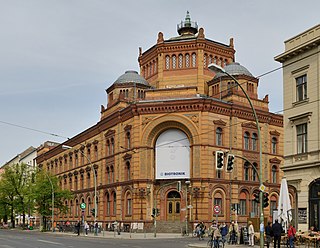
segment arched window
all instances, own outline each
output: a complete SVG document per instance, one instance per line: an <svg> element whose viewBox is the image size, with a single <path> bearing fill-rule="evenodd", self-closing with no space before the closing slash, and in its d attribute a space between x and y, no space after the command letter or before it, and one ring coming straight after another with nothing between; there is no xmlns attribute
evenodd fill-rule
<svg viewBox="0 0 320 248"><path fill-rule="evenodd" d="M173 55L172 58L172 69L176 69L176 55Z"/></svg>
<svg viewBox="0 0 320 248"><path fill-rule="evenodd" d="M244 148L245 150L249 150L250 147L249 142L250 138L250 134L247 132L245 132L244 135Z"/></svg>
<svg viewBox="0 0 320 248"><path fill-rule="evenodd" d="M166 62L166 69L170 69L170 57L168 54L165 58Z"/></svg>
<svg viewBox="0 0 320 248"><path fill-rule="evenodd" d="M272 167L272 173L271 177L272 183L277 183L277 167L278 166L274 165Z"/></svg>
<svg viewBox="0 0 320 248"><path fill-rule="evenodd" d="M78 153L75 153L75 167L79 166L78 165Z"/></svg>
<svg viewBox="0 0 320 248"><path fill-rule="evenodd" d="M192 56L192 67L196 67L196 53L193 53Z"/></svg>
<svg viewBox="0 0 320 248"><path fill-rule="evenodd" d="M273 216L273 213L276 209L277 211L277 199L275 195L272 195L270 198L270 216Z"/></svg>
<svg viewBox="0 0 320 248"><path fill-rule="evenodd" d="M76 200L75 211L75 217L78 217L79 215L79 210L80 210L79 206L79 202L80 201Z"/></svg>
<svg viewBox="0 0 320 248"><path fill-rule="evenodd" d="M80 175L80 179L81 189L85 188L84 187L84 175L82 174Z"/></svg>
<svg viewBox="0 0 320 248"><path fill-rule="evenodd" d="M88 197L87 202L87 216L90 216L91 210L92 208L91 203L91 199L92 198Z"/></svg>
<svg viewBox="0 0 320 248"><path fill-rule="evenodd" d="M181 54L179 54L178 61L178 67L181 68L183 67L183 55Z"/></svg>
<svg viewBox="0 0 320 248"><path fill-rule="evenodd" d="M272 145L271 150L272 154L277 154L277 138L273 137L271 143L272 141Z"/></svg>
<svg viewBox="0 0 320 248"><path fill-rule="evenodd" d="M258 138L256 133L253 133L252 136L252 150L255 151L257 150L257 140Z"/></svg>
<svg viewBox="0 0 320 248"><path fill-rule="evenodd" d="M240 207L239 211L239 215L247 215L247 196L246 192L241 192L239 198L239 206L240 204L239 209Z"/></svg>
<svg viewBox="0 0 320 248"><path fill-rule="evenodd" d="M79 177L75 176L74 181L75 186L75 190L79 189L78 188L78 178Z"/></svg>
<svg viewBox="0 0 320 248"><path fill-rule="evenodd" d="M203 65L205 69L207 66L207 54L204 54L203 61Z"/></svg>
<svg viewBox="0 0 320 248"><path fill-rule="evenodd" d="M211 54L208 59L208 65L212 63L213 58Z"/></svg>
<svg viewBox="0 0 320 248"><path fill-rule="evenodd" d="M257 170L258 172L258 167L257 163L253 163L253 166L256 168L252 168L252 181L258 181L258 177Z"/></svg>
<svg viewBox="0 0 320 248"><path fill-rule="evenodd" d="M110 177L111 176L110 173L110 168L108 167L106 168L107 178L107 183L109 184L111 182Z"/></svg>
<svg viewBox="0 0 320 248"><path fill-rule="evenodd" d="M116 197L116 192L113 192L112 205L112 214L115 215L116 215L117 206Z"/></svg>
<svg viewBox="0 0 320 248"><path fill-rule="evenodd" d="M154 61L154 67L153 65L154 70L154 73L158 72L157 71L157 61Z"/></svg>
<svg viewBox="0 0 320 248"><path fill-rule="evenodd" d="M114 140L112 137L111 142L111 154L114 154Z"/></svg>
<svg viewBox="0 0 320 248"><path fill-rule="evenodd" d="M214 57L214 62L212 63L217 64L217 57Z"/></svg>
<svg viewBox="0 0 320 248"><path fill-rule="evenodd" d="M185 56L185 66L186 68L190 67L190 56L191 55L187 54Z"/></svg>
<svg viewBox="0 0 320 248"><path fill-rule="evenodd" d="M222 128L218 127L216 130L216 145L218 146L222 146Z"/></svg>
<svg viewBox="0 0 320 248"><path fill-rule="evenodd" d="M97 160L98 160L98 147L96 144L94 147L94 159Z"/></svg>
<svg viewBox="0 0 320 248"><path fill-rule="evenodd" d="M73 216L73 211L74 209L73 202L74 201L70 200L70 205L69 212L70 216Z"/></svg>
<svg viewBox="0 0 320 248"><path fill-rule="evenodd" d="M90 176L91 176L89 171L87 174L87 187L90 188Z"/></svg>
<svg viewBox="0 0 320 248"><path fill-rule="evenodd" d="M223 214L223 197L221 193L220 192L216 192L214 196L213 202L213 206L215 205L219 205L221 210L220 209L220 214Z"/></svg>
<svg viewBox="0 0 320 248"><path fill-rule="evenodd" d="M105 196L106 204L106 210L105 212L106 216L110 216L110 212L111 212L110 210L111 206L111 202L109 193L107 192Z"/></svg>
<svg viewBox="0 0 320 248"><path fill-rule="evenodd" d="M131 135L129 130L127 133L126 131L126 146L129 150L131 147Z"/></svg>
<svg viewBox="0 0 320 248"><path fill-rule="evenodd" d="M126 196L126 215L132 215L132 198L130 193L128 192Z"/></svg>
<svg viewBox="0 0 320 248"><path fill-rule="evenodd" d="M112 165L110 168L110 180L112 184L114 181L114 168Z"/></svg>
<svg viewBox="0 0 320 248"><path fill-rule="evenodd" d="M245 181L249 181L249 168L250 164L247 162L245 162L244 165L244 179Z"/></svg>
<svg viewBox="0 0 320 248"><path fill-rule="evenodd" d="M131 178L131 166L129 161L127 161L126 164L126 169L125 167L126 175L126 180L130 180Z"/></svg>
<svg viewBox="0 0 320 248"><path fill-rule="evenodd" d="M109 140L107 140L107 155L111 155L111 145Z"/></svg>

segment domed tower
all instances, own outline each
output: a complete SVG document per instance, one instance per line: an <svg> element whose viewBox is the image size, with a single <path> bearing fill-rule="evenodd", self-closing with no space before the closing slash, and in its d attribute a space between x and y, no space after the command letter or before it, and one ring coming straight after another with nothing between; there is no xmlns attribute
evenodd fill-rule
<svg viewBox="0 0 320 248"><path fill-rule="evenodd" d="M101 106L101 119L103 119L109 112L115 110L112 107L116 106L116 108L122 108L128 105L128 104L142 100L145 98L145 90L152 88L146 80L137 73L139 72L132 70L128 70L115 81L106 91L108 96L108 100L107 109L103 106Z"/></svg>
<svg viewBox="0 0 320 248"><path fill-rule="evenodd" d="M264 110L268 110L268 95L262 100L258 100L258 78L254 77L247 68L243 66L238 62L234 62L225 66L224 70L229 74L233 76L239 82L246 92L252 101L254 101L255 108L263 109ZM241 89L240 89L235 81L226 74L222 73L217 73L213 79L207 83L210 91L209 96L231 102L243 104L248 104L247 100L242 100L245 96Z"/></svg>
<svg viewBox="0 0 320 248"><path fill-rule="evenodd" d="M154 87L158 89L192 87L196 88L197 94L208 94L207 82L215 75L206 67L211 63L217 63L223 67L228 64L233 62L235 52L233 44L233 40L231 37L229 45L224 44L205 38L204 29L198 27L197 22L192 22L188 11L185 20L177 25L177 29L179 36L165 40L162 32L158 33L157 43L143 53L140 47L138 60L140 67L140 74Z"/></svg>

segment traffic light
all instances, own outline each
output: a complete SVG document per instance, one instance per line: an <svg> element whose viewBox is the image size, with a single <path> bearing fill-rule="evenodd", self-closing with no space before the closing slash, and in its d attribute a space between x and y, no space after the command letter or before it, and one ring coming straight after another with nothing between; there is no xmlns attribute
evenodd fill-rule
<svg viewBox="0 0 320 248"><path fill-rule="evenodd" d="M259 192L254 192L256 193L253 193L254 198L253 201L257 203L260 203L260 199Z"/></svg>
<svg viewBox="0 0 320 248"><path fill-rule="evenodd" d="M90 211L93 216L95 216L95 209L93 207Z"/></svg>
<svg viewBox="0 0 320 248"><path fill-rule="evenodd" d="M265 192L263 194L263 207L265 208L269 206L269 193Z"/></svg>
<svg viewBox="0 0 320 248"><path fill-rule="evenodd" d="M177 191L179 191L179 193L182 189L181 185L181 181L178 181L177 184Z"/></svg>
<svg viewBox="0 0 320 248"><path fill-rule="evenodd" d="M230 172L232 171L234 166L234 162L235 156L232 154L228 154L227 159L227 171Z"/></svg>
<svg viewBox="0 0 320 248"><path fill-rule="evenodd" d="M152 209L152 215L151 213L152 218L155 218L157 215L156 211L157 213L157 209L155 208Z"/></svg>
<svg viewBox="0 0 320 248"><path fill-rule="evenodd" d="M224 153L221 151L216 151L216 169L218 170L222 170L224 163Z"/></svg>

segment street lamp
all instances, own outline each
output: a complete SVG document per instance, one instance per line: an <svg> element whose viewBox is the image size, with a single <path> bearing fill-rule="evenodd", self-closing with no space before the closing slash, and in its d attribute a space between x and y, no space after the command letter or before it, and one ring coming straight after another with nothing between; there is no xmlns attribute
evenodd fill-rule
<svg viewBox="0 0 320 248"><path fill-rule="evenodd" d="M198 187L194 187L193 190L194 196L196 200L196 206L195 219L198 220L198 206L197 202L198 204L198 199L200 192L200 188Z"/></svg>
<svg viewBox="0 0 320 248"><path fill-rule="evenodd" d="M258 118L254 107L252 103L250 98L242 86L237 80L235 77L230 74L223 68L218 65L212 63L208 65L209 70L210 70L216 73L218 72L223 73L227 75L235 81L235 82L240 88L246 97L249 103L253 113L255 120L256 123L259 142L259 161L260 167L259 174L260 172L259 180L260 188L263 186L262 181L262 172L263 174L262 167L262 143L261 139L260 128ZM263 193L260 189L260 236L261 237L263 237L264 233L264 222L263 203L262 205L263 199ZM264 248L264 239L260 237L260 244L260 248Z"/></svg>
<svg viewBox="0 0 320 248"><path fill-rule="evenodd" d="M186 235L189 235L188 226L188 184L189 186L191 182L188 179L186 182L185 180L186 187L186 191L185 200L186 204L185 202L186 207L185 208L186 213L185 215Z"/></svg>
<svg viewBox="0 0 320 248"><path fill-rule="evenodd" d="M97 187L96 176L96 172L91 161L88 156L86 156L84 152L80 149L79 148L80 153L86 158L93 171L94 177L94 207L95 211L94 212L94 222L96 222L97 218ZM63 145L62 144L62 149L67 150L67 149L71 149L72 148L71 146Z"/></svg>

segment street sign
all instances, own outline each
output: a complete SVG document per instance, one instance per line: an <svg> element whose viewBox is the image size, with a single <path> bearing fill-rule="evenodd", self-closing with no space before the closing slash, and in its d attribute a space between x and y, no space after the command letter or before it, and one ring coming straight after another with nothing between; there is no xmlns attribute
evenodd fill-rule
<svg viewBox="0 0 320 248"><path fill-rule="evenodd" d="M261 184L261 186L259 188L260 191L264 192L266 188L265 185Z"/></svg>
<svg viewBox="0 0 320 248"><path fill-rule="evenodd" d="M86 203L81 203L80 206L81 209L85 209L86 207Z"/></svg>
<svg viewBox="0 0 320 248"><path fill-rule="evenodd" d="M216 214L216 215L220 213L221 209L222 208L218 205L214 205L213 210L214 214Z"/></svg>

